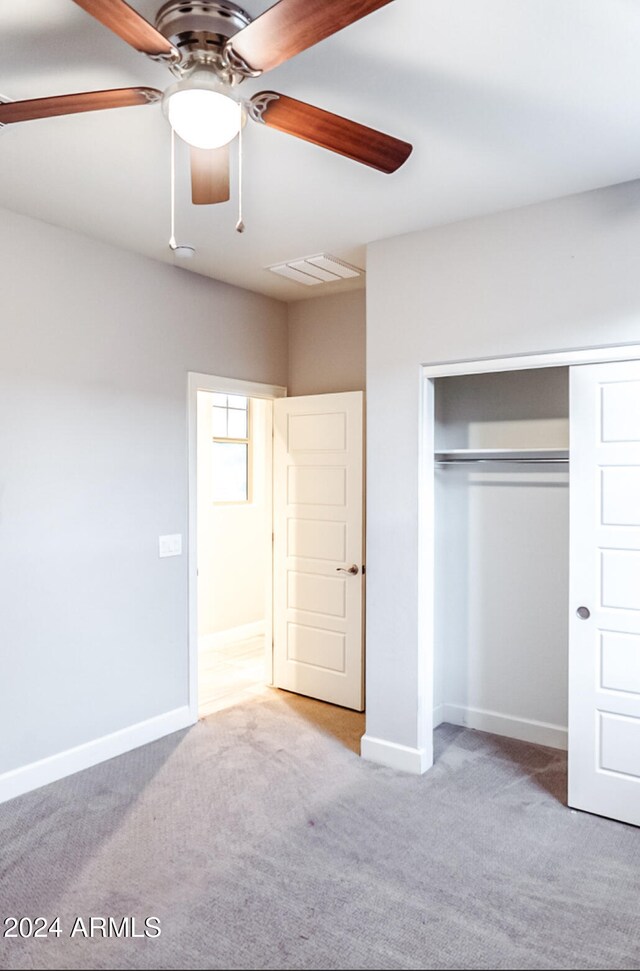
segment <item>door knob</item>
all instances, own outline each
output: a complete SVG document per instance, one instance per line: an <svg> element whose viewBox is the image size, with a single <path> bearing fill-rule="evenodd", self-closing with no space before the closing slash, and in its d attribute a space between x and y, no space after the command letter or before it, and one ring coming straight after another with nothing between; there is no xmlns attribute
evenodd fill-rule
<svg viewBox="0 0 640 971"><path fill-rule="evenodd" d="M576 614L579 618L583 620L589 619L590 615L590 610L585 606L581 606L577 608Z"/></svg>
<svg viewBox="0 0 640 971"><path fill-rule="evenodd" d="M347 569L345 568L337 568L335 572L342 572L351 575L358 575L359 571L358 565L354 564Z"/></svg>

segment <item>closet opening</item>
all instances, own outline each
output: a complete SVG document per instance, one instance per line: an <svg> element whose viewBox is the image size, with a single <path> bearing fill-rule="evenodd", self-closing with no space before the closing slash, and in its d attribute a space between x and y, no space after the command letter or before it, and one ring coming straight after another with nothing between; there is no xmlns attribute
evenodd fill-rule
<svg viewBox="0 0 640 971"><path fill-rule="evenodd" d="M431 727L446 722L568 751L567 803L570 807L640 826L640 521L637 498L640 481L640 346L630 344L491 359L425 364L421 435L419 588L420 592L420 662L426 675L419 680L421 708L430 714L419 723L425 763L432 761Z"/></svg>
<svg viewBox="0 0 640 971"><path fill-rule="evenodd" d="M434 426L433 435L434 611L434 726L447 722L557 748L567 748L569 545L569 368L553 367L438 377L432 380Z"/></svg>

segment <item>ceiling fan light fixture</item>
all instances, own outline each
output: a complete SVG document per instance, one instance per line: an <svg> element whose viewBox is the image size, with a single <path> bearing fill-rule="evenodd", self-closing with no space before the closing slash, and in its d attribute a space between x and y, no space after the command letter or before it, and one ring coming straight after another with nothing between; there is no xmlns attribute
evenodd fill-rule
<svg viewBox="0 0 640 971"><path fill-rule="evenodd" d="M237 102L209 82L189 79L185 82L179 82L166 91L164 98L165 111L171 126L177 135L186 142L194 147L208 150L222 147L234 139L239 132L241 120L239 106Z"/></svg>

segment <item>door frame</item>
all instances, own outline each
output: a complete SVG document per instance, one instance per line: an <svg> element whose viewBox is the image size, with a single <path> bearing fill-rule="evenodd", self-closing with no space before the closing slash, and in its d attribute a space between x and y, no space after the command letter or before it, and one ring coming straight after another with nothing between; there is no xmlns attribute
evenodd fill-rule
<svg viewBox="0 0 640 971"><path fill-rule="evenodd" d="M418 744L424 753L423 771L427 771L433 765L434 681L434 645L435 521L434 456L435 448L434 380L440 377L457 376L538 368L567 367L586 364L614 362L640 359L640 344L621 344L585 347L537 353L516 354L507 357L431 362L420 366L421 389L419 408L418 475L419 479L418 540L418 709L421 713Z"/></svg>
<svg viewBox="0 0 640 971"><path fill-rule="evenodd" d="M188 432L188 704L191 717L194 723L198 720L198 616L197 545L197 396L199 391L246 395L247 397L271 400L288 396L286 387L188 371L187 404ZM266 619L265 642L265 658L267 665L267 674L272 678L272 651L268 648L272 640L272 609ZM273 590L273 558L271 554L267 559L268 565L267 585ZM269 657L271 668L269 672Z"/></svg>

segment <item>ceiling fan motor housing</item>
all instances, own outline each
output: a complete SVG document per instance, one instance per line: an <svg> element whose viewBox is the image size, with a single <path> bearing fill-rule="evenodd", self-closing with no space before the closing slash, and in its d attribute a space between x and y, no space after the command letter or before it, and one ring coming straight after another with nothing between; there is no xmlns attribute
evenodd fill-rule
<svg viewBox="0 0 640 971"><path fill-rule="evenodd" d="M182 54L177 73L183 76L196 68L207 66L214 69L226 83L237 83L244 79L244 75L237 75L230 67L225 52L225 45L230 38L251 23L252 19L246 11L229 0L169 0L158 11L155 24L156 28Z"/></svg>

